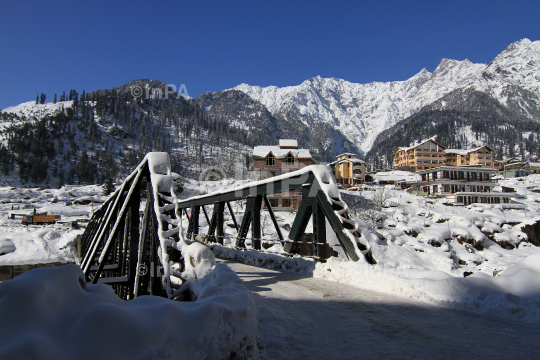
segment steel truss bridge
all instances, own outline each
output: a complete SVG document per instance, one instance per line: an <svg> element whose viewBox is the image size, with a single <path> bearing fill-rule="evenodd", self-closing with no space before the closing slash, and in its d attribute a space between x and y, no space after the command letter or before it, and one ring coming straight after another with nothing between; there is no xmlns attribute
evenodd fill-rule
<svg viewBox="0 0 540 360"><path fill-rule="evenodd" d="M292 172L232 189L190 198L182 201L177 200L172 179L168 153L149 153L118 189L94 213L81 239L81 267L88 283L109 284L120 298L131 299L141 295L155 295L178 299L177 289L182 281L177 269L183 269L184 263L180 242L190 243L203 237L207 241L224 244L225 232L225 210L226 206L237 233L234 247L246 249L246 240L250 240L252 249L261 250L261 212L267 211L274 226L278 237L287 253L299 253L300 246L311 246L311 252L317 260L324 261L332 255L332 249L327 242L327 224L331 227L339 243L332 246L339 246L351 261L364 261L375 264L369 244L361 239L358 224L349 217L347 205L341 199L337 188L328 169L321 165L314 165ZM301 189L302 199L287 239L283 237L275 215L267 196L275 193ZM231 201L246 201L244 216L239 225L231 205ZM202 212L209 224L207 234L200 234L199 221ZM313 226L313 241L306 241L305 230L311 218ZM183 214L188 225L184 235L182 226ZM214 207L210 217L207 211L206 206ZM251 228L251 239L247 236ZM261 210L264 202L266 210Z"/></svg>

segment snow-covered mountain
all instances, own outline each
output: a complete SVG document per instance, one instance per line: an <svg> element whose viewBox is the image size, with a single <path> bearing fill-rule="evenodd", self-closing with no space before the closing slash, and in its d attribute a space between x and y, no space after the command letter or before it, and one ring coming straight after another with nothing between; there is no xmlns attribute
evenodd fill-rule
<svg viewBox="0 0 540 360"><path fill-rule="evenodd" d="M361 151L365 153L371 148L377 135L402 120L458 89L480 91L489 95L505 106L511 105L518 108L523 115L534 118L540 106L540 41L532 42L528 39L524 39L510 45L489 64L475 64L466 59L462 61L443 59L433 73L423 69L408 80L382 83L356 84L341 79L316 77L305 81L300 85L280 88L273 86L263 88L242 83L233 89L244 92L253 99L265 105L272 115L288 119L295 117L308 127L316 123L326 123L341 133ZM522 99L525 93L528 99Z"/></svg>
<svg viewBox="0 0 540 360"><path fill-rule="evenodd" d="M180 97L166 99L134 97L133 89L162 89L167 83L147 79L135 80L119 87L80 95L74 90L61 102L40 104L31 101L0 111L0 184L42 184L54 184L76 181L87 183L121 175L130 171L147 151L170 151L176 165L187 172L200 173L203 166L224 166L227 174L235 173L235 165L240 163L244 172L250 165L249 149L256 145L273 145L280 138L296 138L302 147L318 152L325 161L332 161L338 153L355 152L371 160L389 164L394 146L405 146L424 137L438 136L439 140L452 147L486 144L497 150L498 157L536 156L539 140L537 123L540 119L540 42L524 39L510 45L489 64L475 64L467 60L462 61L443 59L433 73L423 69L408 80L383 83L356 84L340 79L315 77L295 86L280 88L273 86L264 88L242 84L233 89L203 94L195 99Z"/></svg>

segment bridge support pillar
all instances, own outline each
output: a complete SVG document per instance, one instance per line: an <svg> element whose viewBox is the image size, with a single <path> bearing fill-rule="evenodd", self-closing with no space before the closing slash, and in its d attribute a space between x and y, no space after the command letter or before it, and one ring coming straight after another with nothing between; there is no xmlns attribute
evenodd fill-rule
<svg viewBox="0 0 540 360"><path fill-rule="evenodd" d="M217 208L217 224L216 233L217 241L218 243L223 245L224 241L224 206L225 206L224 202L218 202L218 203L214 205L214 211L216 211L216 206Z"/></svg>
<svg viewBox="0 0 540 360"><path fill-rule="evenodd" d="M253 219L252 228L252 239L253 243L252 245L254 249L261 250L261 216L262 196L260 195L255 197L252 206L252 215Z"/></svg>

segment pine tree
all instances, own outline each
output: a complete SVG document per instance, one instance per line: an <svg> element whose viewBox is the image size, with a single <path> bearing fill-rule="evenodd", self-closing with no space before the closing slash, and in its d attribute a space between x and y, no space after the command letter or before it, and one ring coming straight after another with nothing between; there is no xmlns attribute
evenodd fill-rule
<svg viewBox="0 0 540 360"><path fill-rule="evenodd" d="M57 102L57 95L55 92L54 97L53 103L56 104Z"/></svg>
<svg viewBox="0 0 540 360"><path fill-rule="evenodd" d="M75 177L76 171L74 167L70 168L67 175L67 179L66 179L69 184L73 184L74 180L74 175ZM62 168L61 171L63 170Z"/></svg>
<svg viewBox="0 0 540 360"><path fill-rule="evenodd" d="M93 181L93 174L90 173L87 151L83 149L78 165L77 175L79 180L79 184L81 184L81 182L86 182L90 177L91 176Z"/></svg>
<svg viewBox="0 0 540 360"><path fill-rule="evenodd" d="M36 100L35 104L38 104L39 102L39 94L36 95Z"/></svg>
<svg viewBox="0 0 540 360"><path fill-rule="evenodd" d="M107 196L115 190L114 186L113 185L112 180L109 176L105 181L103 185L103 191L102 195L105 196Z"/></svg>

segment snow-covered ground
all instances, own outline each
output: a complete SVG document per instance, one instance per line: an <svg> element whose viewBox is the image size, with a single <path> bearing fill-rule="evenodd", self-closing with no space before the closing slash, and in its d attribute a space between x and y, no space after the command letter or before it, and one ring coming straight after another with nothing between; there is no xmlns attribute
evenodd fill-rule
<svg viewBox="0 0 540 360"><path fill-rule="evenodd" d="M101 195L103 190L101 186L93 185L91 186L67 186L57 189L20 188L10 187L0 188L0 255L0 265L14 265L59 262L71 263L76 261L74 242L76 236L83 233L84 229L70 229L69 221L79 220L86 221L91 217L92 212L107 198ZM26 226L21 223L21 218L9 219L10 214L34 214L34 208L37 214L44 213L51 215L60 215L61 219L56 224L48 225L32 225Z"/></svg>
<svg viewBox="0 0 540 360"><path fill-rule="evenodd" d="M178 302L159 297L143 296L131 301L124 301L118 298L108 285L86 285L83 272L77 265L33 269L9 281L0 282L0 358L72 359L77 358L143 359L150 358L221 359L225 358L258 359L255 303L235 273L224 263L214 265L202 279L191 278L187 283L194 302ZM62 223L51 225L22 225L20 220L7 219L11 213L21 214L44 213L62 216L62 221L78 220L83 223L104 200L101 186L69 186L56 190L48 189L0 188L0 266L7 265L59 262L72 263L78 261L73 239L85 229L74 230ZM213 259L213 254L201 244L196 243L183 248L184 255L193 257L195 261L202 261L194 252L193 246L203 247Z"/></svg>

